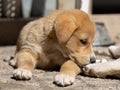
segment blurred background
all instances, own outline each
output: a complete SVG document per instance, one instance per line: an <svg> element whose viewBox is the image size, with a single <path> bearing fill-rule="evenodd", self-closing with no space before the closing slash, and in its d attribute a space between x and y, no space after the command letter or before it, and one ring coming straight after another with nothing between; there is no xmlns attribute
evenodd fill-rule
<svg viewBox="0 0 120 90"><path fill-rule="evenodd" d="M116 14L120 13L120 0L93 0L93 5L92 7L93 11L92 9L93 14L111 14L116 13Z"/></svg>
<svg viewBox="0 0 120 90"><path fill-rule="evenodd" d="M96 23L97 31L98 29L97 39L95 45L109 45L113 44L118 43L120 42L120 0L0 0L0 45L15 45L20 31L25 24L31 21L44 16L50 12L55 10L58 9L72 9L76 8L77 9L81 9L90 14ZM103 35L103 39L102 40L100 39L101 35ZM106 39L106 44L105 42ZM103 33L100 33L101 32Z"/></svg>

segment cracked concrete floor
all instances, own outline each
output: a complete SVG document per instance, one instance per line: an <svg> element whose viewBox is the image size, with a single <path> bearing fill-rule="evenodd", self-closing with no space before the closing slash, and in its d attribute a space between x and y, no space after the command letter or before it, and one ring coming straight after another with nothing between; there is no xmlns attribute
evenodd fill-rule
<svg viewBox="0 0 120 90"><path fill-rule="evenodd" d="M33 77L32 80L26 81L19 81L12 79L12 73L14 69L10 66L9 67L8 63L3 61L3 59L7 56L13 55L15 51L15 46L3 46L5 47L0 47L0 90L120 90L120 81L119 79L115 79L111 78L104 79L89 77L83 75L79 75L77 76L75 81L73 85L66 87L60 87L53 84L53 79L57 72L58 71L47 71L39 70L35 69L33 73ZM94 50L97 56L97 58L101 59L102 58L106 58L108 60L112 59L111 58L108 51L106 47L95 47Z"/></svg>

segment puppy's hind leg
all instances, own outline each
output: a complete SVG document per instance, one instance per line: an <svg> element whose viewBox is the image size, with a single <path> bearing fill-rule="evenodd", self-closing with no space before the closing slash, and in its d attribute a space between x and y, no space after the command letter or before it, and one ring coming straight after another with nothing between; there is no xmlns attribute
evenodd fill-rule
<svg viewBox="0 0 120 90"><path fill-rule="evenodd" d="M32 77L32 71L34 68L36 63L36 59L35 54L31 51L33 50L27 49L22 49L24 50L20 50L17 54L16 52L15 58L11 61L16 62L14 64L16 65L17 69L13 72L13 76L15 79L26 80L33 78Z"/></svg>

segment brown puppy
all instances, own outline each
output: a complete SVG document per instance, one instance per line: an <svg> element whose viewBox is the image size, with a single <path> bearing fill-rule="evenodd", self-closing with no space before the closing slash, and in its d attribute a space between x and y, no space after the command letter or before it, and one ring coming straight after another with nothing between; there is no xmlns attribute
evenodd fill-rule
<svg viewBox="0 0 120 90"><path fill-rule="evenodd" d="M69 85L73 83L75 79L75 76L81 72L81 67L91 62L95 62L92 46L94 40L95 32L95 26L93 22L88 15L84 12L79 10L61 11L58 10L53 12L47 16L37 20L31 22L25 26L21 32L18 40L16 53L14 58L15 59L11 60L10 64L17 67L17 69L13 72L13 76L17 79L31 79L32 75L32 70L36 67L38 67L42 69L55 69L57 65L58 66L61 66L60 71L55 77L55 83L59 85L64 86Z"/></svg>

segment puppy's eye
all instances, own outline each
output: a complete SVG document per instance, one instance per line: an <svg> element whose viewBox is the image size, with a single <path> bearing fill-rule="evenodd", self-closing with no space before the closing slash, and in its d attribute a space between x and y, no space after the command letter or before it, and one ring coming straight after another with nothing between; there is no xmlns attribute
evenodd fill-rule
<svg viewBox="0 0 120 90"><path fill-rule="evenodd" d="M85 40L80 40L80 41L83 45L87 45L87 41Z"/></svg>

